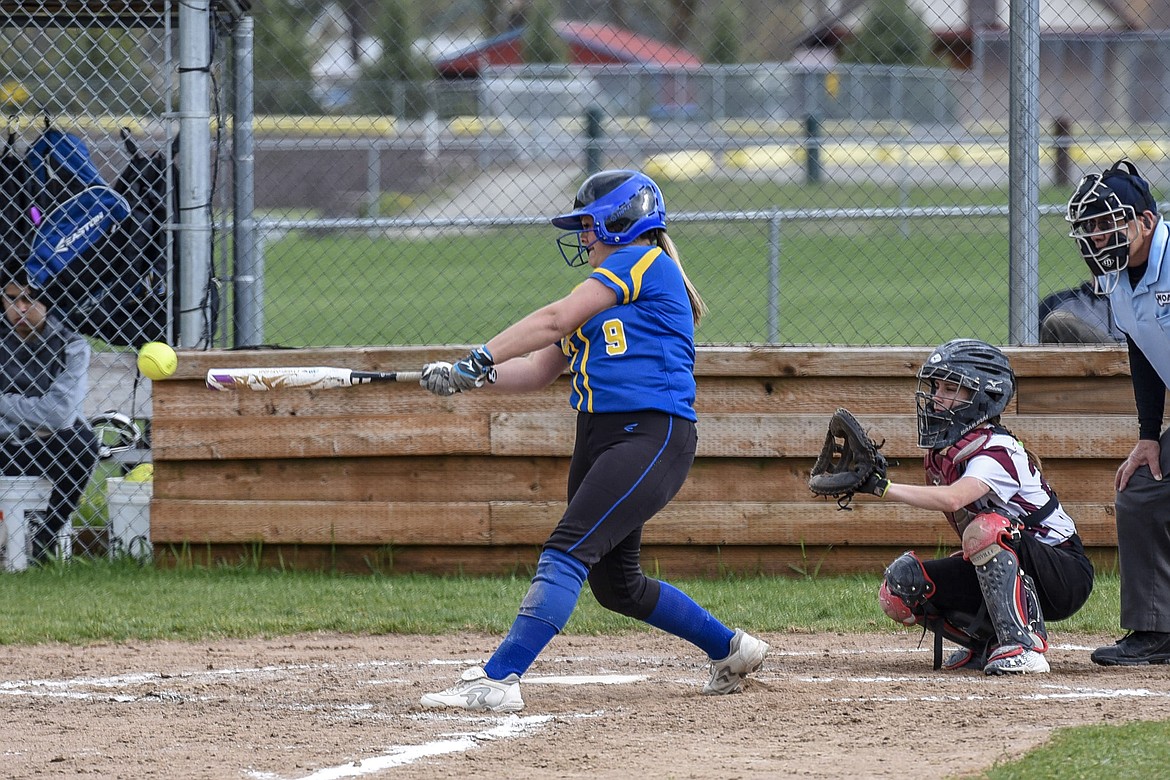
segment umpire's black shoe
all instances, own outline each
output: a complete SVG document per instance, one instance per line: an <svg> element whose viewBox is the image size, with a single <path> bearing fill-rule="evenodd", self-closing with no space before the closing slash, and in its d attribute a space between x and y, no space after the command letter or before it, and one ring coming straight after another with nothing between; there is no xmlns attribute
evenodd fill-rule
<svg viewBox="0 0 1170 780"><path fill-rule="evenodd" d="M1099 648L1091 654L1091 659L1094 663L1105 666L1129 666L1170 663L1170 633L1147 631L1133 631L1113 645Z"/></svg>

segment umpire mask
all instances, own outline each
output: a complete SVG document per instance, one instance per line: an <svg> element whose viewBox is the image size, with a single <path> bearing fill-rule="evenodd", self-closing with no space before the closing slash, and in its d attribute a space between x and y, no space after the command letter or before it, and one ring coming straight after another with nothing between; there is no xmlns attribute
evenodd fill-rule
<svg viewBox="0 0 1170 780"><path fill-rule="evenodd" d="M1129 262L1129 223L1148 211L1157 212L1157 205L1150 193L1149 185L1140 175L1131 161L1125 158L1103 173L1084 176L1067 204L1066 220L1071 226L1070 236L1076 241L1079 250L1094 277L1097 291L1108 294L1116 286L1120 271L1127 269Z"/></svg>

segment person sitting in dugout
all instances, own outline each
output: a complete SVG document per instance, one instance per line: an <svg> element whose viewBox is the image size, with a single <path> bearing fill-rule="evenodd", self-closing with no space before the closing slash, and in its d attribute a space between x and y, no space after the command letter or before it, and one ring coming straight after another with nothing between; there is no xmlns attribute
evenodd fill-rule
<svg viewBox="0 0 1170 780"><path fill-rule="evenodd" d="M87 389L90 352L89 343L55 316L51 302L27 281L22 263L12 258L0 269L4 318L0 328L0 472L5 476L29 476L46 478L53 484L43 523L30 529L31 544L30 559L42 564L58 553L54 542L77 508L98 460L98 438L82 412Z"/></svg>

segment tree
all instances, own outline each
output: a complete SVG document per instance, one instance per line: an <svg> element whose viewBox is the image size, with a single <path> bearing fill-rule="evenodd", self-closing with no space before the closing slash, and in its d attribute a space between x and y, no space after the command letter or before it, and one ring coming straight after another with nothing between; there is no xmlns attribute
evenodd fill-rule
<svg viewBox="0 0 1170 780"><path fill-rule="evenodd" d="M844 45L840 58L844 62L912 66L923 65L929 63L931 33L928 26L908 4L906 0L872 0L870 14L852 42Z"/></svg>
<svg viewBox="0 0 1170 780"><path fill-rule="evenodd" d="M525 15L526 25L523 37L523 55L526 63L545 63L554 64L567 62L568 56L567 47L554 28L556 9L552 0L530 0Z"/></svg>
<svg viewBox="0 0 1170 780"><path fill-rule="evenodd" d="M309 43L307 34L313 18L304 5L288 0L254 0L253 7L255 30L253 63L255 83L255 112L262 113L306 114L315 112L319 109L312 95L312 63L319 54Z"/></svg>
<svg viewBox="0 0 1170 780"><path fill-rule="evenodd" d="M376 114L400 114L410 117L422 116L427 106L425 84L430 74L429 64L413 48L415 24L404 0L383 0L379 14L374 23L374 33L381 45L380 56L373 64L362 68L361 88L357 90L355 104L360 112Z"/></svg>
<svg viewBox="0 0 1170 780"><path fill-rule="evenodd" d="M741 24L738 16L733 8L728 4L721 4L715 11L710 23L710 30L704 61L713 64L733 64L739 62L739 53L741 36Z"/></svg>
<svg viewBox="0 0 1170 780"><path fill-rule="evenodd" d="M700 0L669 0L670 14L669 28L672 41L675 45L685 48L691 36Z"/></svg>

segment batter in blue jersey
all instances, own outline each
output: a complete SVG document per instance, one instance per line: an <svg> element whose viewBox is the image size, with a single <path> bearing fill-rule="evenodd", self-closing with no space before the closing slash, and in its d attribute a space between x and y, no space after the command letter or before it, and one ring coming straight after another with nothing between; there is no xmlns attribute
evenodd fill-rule
<svg viewBox="0 0 1170 780"><path fill-rule="evenodd" d="M658 246L628 245L612 253L589 277L613 291L617 305L596 315L563 339L561 345L573 374L571 404L577 411L601 413L640 410L656 410L694 421L694 323L681 266Z"/></svg>
<svg viewBox="0 0 1170 780"><path fill-rule="evenodd" d="M421 697L423 707L508 712L524 708L519 681L540 652L567 623L586 580L599 605L690 641L710 658L711 674L703 694L739 693L748 674L761 668L769 645L745 632L728 628L678 588L644 575L640 562L642 527L681 489L696 453L694 357L694 330L706 308L684 272L675 245L666 232L666 214L661 191L651 179L638 171L613 170L591 175L579 188L572 211L553 218L553 225L567 231L557 241L569 266L589 264L593 272L567 296L542 308L509 327L456 363L436 362L425 365L421 385L443 397L479 388L515 392L543 388L557 379L568 365L572 375L570 403L577 411L576 438L569 470L567 508L543 547L534 578L508 634L484 666L467 669L453 687Z"/></svg>

